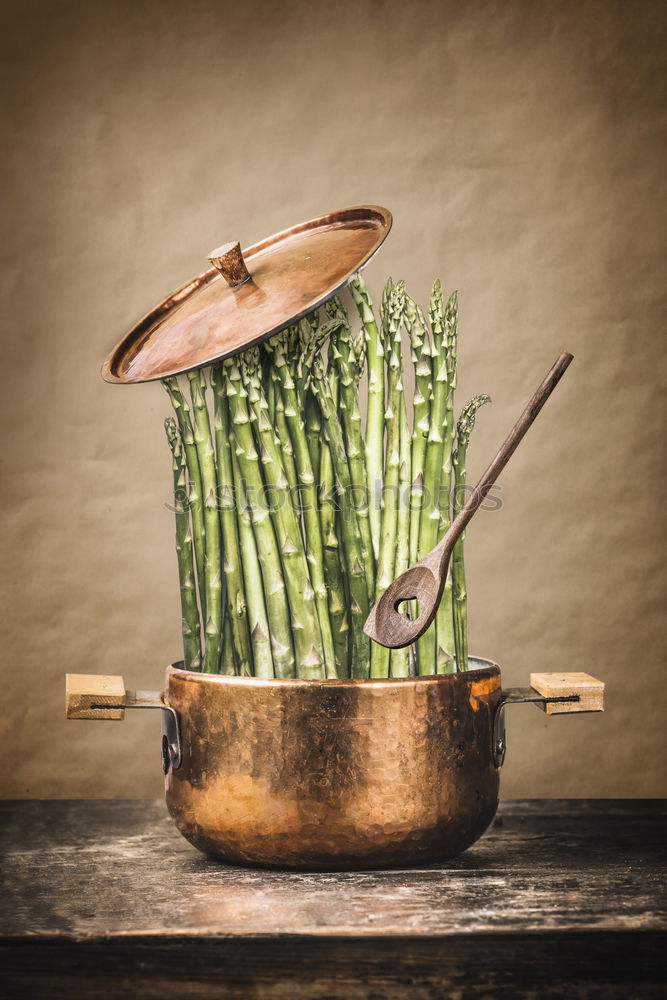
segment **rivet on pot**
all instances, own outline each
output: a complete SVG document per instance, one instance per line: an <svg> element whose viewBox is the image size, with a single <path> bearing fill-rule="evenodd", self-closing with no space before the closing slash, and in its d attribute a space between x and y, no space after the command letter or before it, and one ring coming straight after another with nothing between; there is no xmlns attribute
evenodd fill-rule
<svg viewBox="0 0 667 1000"><path fill-rule="evenodd" d="M171 761L170 756L170 751L169 742L165 733L162 737L161 749L162 763L163 771L165 775L168 773Z"/></svg>

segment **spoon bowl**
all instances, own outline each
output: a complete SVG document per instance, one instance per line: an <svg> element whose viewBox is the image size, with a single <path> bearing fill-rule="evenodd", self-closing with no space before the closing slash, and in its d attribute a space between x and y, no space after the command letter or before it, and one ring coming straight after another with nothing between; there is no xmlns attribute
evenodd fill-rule
<svg viewBox="0 0 667 1000"><path fill-rule="evenodd" d="M442 593L447 566L442 574L423 561L410 567L400 575L384 593L372 610L365 624L364 631L371 639L388 648L401 648L411 644L428 628L434 618ZM410 618L407 613L406 602L417 601L419 612L417 618Z"/></svg>

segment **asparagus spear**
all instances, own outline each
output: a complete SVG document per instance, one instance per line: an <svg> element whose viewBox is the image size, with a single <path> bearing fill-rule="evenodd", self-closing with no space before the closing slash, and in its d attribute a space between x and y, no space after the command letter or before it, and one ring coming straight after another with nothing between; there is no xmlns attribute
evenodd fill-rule
<svg viewBox="0 0 667 1000"><path fill-rule="evenodd" d="M398 520L398 504L400 453L400 418L405 417L401 365L401 326L405 303L405 295L403 282L393 287L386 304L384 338L388 353L388 387L385 420L387 431L387 444L384 480L380 548L377 573L376 601L394 579ZM372 677L386 677L389 673L390 653L388 649L378 644L372 644L370 669Z"/></svg>
<svg viewBox="0 0 667 1000"><path fill-rule="evenodd" d="M268 413L269 421L275 425L275 435L281 451L283 465L292 495L296 496L298 492L298 478L292 441L286 418L284 402L279 388L274 381L275 392L274 415L272 419ZM275 373L272 368L272 381Z"/></svg>
<svg viewBox="0 0 667 1000"><path fill-rule="evenodd" d="M223 618L222 611L222 556L220 523L217 501L217 480L215 464L215 455L207 405L205 400L206 382L203 373L199 370L188 373L195 421L194 434L201 476L204 506L205 541L206 548L204 561L206 606L203 672L218 673L222 641Z"/></svg>
<svg viewBox="0 0 667 1000"><path fill-rule="evenodd" d="M293 451L300 498L303 513L306 556L314 592L321 635L325 676L337 677L335 652L324 573L324 550L318 505L318 493L296 387L288 361L289 339L280 333L266 346L272 353L277 395L276 408L282 407Z"/></svg>
<svg viewBox="0 0 667 1000"><path fill-rule="evenodd" d="M176 527L176 547L178 563L182 614L182 628L185 669L201 671L200 619L197 604L192 542L186 485L186 465L183 454L181 439L174 419L170 417L165 420L165 429L173 460L174 500Z"/></svg>
<svg viewBox="0 0 667 1000"><path fill-rule="evenodd" d="M399 475L397 540L394 576L398 575L408 568L409 562L410 495L411 487L411 439L406 410L405 400L402 395L400 399L399 434ZM410 672L410 649L406 648L391 650L390 664L392 676L408 676Z"/></svg>
<svg viewBox="0 0 667 1000"><path fill-rule="evenodd" d="M322 433L321 416L319 404L307 385L307 371L299 362L302 353L308 350L311 338L319 324L314 321L320 317L317 311L286 330L286 350L294 370L293 374L297 398L299 402L300 410L304 414L305 429L312 467L315 473L319 470Z"/></svg>
<svg viewBox="0 0 667 1000"><path fill-rule="evenodd" d="M379 554L381 523L381 502L384 461L384 395L385 391L384 350L381 334L374 315L372 300L360 273L350 284L350 292L358 310L365 334L368 375L368 393L365 449L366 453L366 480L369 510L370 527L374 557L377 563Z"/></svg>
<svg viewBox="0 0 667 1000"><path fill-rule="evenodd" d="M363 632L363 626L369 611L369 601L363 561L363 549L356 514L352 500L352 486L342 430L337 417L330 385L324 373L320 351L323 342L337 326L338 320L324 325L314 334L306 352L299 358L301 371L307 373L306 377L319 403L323 421L324 434L331 452L336 489L341 501L340 525L350 597L350 655L352 677L366 677L368 673L370 652L368 639Z"/></svg>
<svg viewBox="0 0 667 1000"><path fill-rule="evenodd" d="M219 665L219 673L225 675L235 675L240 673L240 669L236 669L238 661L235 655L234 644L232 634L231 624L229 615L225 615L224 619L223 632Z"/></svg>
<svg viewBox="0 0 667 1000"><path fill-rule="evenodd" d="M349 637L350 627L348 610L349 602L344 580L344 553L342 553L336 526L336 510L338 503L335 488L332 456L329 446L326 441L321 449L318 500L318 505L324 552L324 562L328 592L328 607L331 624L337 677L350 677Z"/></svg>
<svg viewBox="0 0 667 1000"><path fill-rule="evenodd" d="M467 670L468 660L467 619L467 600L464 559L464 535L461 535L454 547L452 558L453 602L453 625L457 670ZM477 410L491 398L487 395L482 394L472 398L465 406L457 424L457 443L453 458L455 482L453 503L455 517L465 503L466 461L467 448L476 417Z"/></svg>
<svg viewBox="0 0 667 1000"><path fill-rule="evenodd" d="M301 535L301 529L296 517L282 460L281 452L276 443L274 432L266 413L267 406L259 374L259 352L256 348L246 351L241 360L241 373L255 420L257 442L262 450L263 468L267 484L273 494L272 511L277 535L280 541L280 552L287 595L290 608L296 658L297 676L306 679L317 679L323 677L323 650L314 593Z"/></svg>
<svg viewBox="0 0 667 1000"><path fill-rule="evenodd" d="M424 315L418 305L406 295L405 324L411 340L411 357L415 373L415 387L413 399L413 423L411 457L410 536L409 564L413 564L418 561L420 516L423 499L424 458L430 425L429 417L432 388L432 349L430 335Z"/></svg>
<svg viewBox="0 0 667 1000"><path fill-rule="evenodd" d="M331 564L338 556L338 581L335 566L332 566L333 579L340 584L343 608L349 608L351 602L350 593L349 564L345 557L345 527L342 522L341 491L340 483L334 471L334 465L330 444L324 433L320 407L311 382L308 386L308 394L318 408L320 420L320 430L324 439L320 460L320 499L323 528L333 542L327 557ZM340 354L337 345L337 324L331 320L331 330L327 344L327 368L325 378L328 392L337 416L341 419L340 394L340 381L338 365ZM350 676L350 646L351 636L348 628L338 638L335 652L338 671L341 659L344 655L343 676ZM316 328L302 328L301 345L307 358L315 351L320 365L321 352L319 345L321 341ZM338 613L334 596L333 607L334 616Z"/></svg>
<svg viewBox="0 0 667 1000"><path fill-rule="evenodd" d="M335 328L332 332L328 339L327 364L327 375L330 391L340 417L340 374L339 365L341 356L338 346L338 342L339 328ZM345 320L340 316L331 316L329 310L330 306L327 302L327 312L331 320L340 319L341 327Z"/></svg>
<svg viewBox="0 0 667 1000"><path fill-rule="evenodd" d="M339 410L345 441L352 488L352 500L356 513L362 545L369 601L373 599L375 591L375 561L370 526L363 438L361 428L361 415L359 409L359 382L363 368L363 359L357 358L346 312L337 296L326 303L326 310L331 319L340 323L336 331L331 335L330 342L336 344L335 359L334 363L338 374Z"/></svg>
<svg viewBox="0 0 667 1000"><path fill-rule="evenodd" d="M380 312L383 334L383 338L388 325L388 313L391 294L394 286L393 279L389 277L383 289L381 300Z"/></svg>
<svg viewBox="0 0 667 1000"><path fill-rule="evenodd" d="M426 489L420 519L418 554L420 559L429 552L437 542L440 512L438 501L443 449L443 432L445 423L447 394L447 368L444 338L444 318L440 281L435 281L430 302L430 313L433 342L432 373L432 397L429 428L424 461L424 482ZM435 629L429 628L417 642L418 667L420 675L429 675L437 670Z"/></svg>
<svg viewBox="0 0 667 1000"><path fill-rule="evenodd" d="M330 447L324 437L320 405L310 383L310 362L304 363L304 357L315 356L320 351L323 338L318 335L319 313L312 313L297 325L288 329L288 346L290 359L295 367L294 382L301 410L305 415L305 430L313 473L318 477L317 504L324 550L324 562L328 593L328 607L333 640L337 676L349 677L349 602L344 580L346 566L336 523L337 494ZM317 360L322 373L321 358Z"/></svg>
<svg viewBox="0 0 667 1000"><path fill-rule="evenodd" d="M276 404L279 398L278 387L276 383L275 374L273 367L271 352L266 350L267 345L265 343L260 350L261 378L262 383L265 388L266 401L268 405L267 413L272 426L276 426Z"/></svg>
<svg viewBox="0 0 667 1000"><path fill-rule="evenodd" d="M231 450L229 441L230 419L228 407L224 392L224 377L220 367L212 367L210 377L214 398L214 423L217 457L217 480L224 555L224 570L226 582L227 615L232 648L240 675L251 675L252 657L247 621L247 610L241 562L238 515L234 487Z"/></svg>
<svg viewBox="0 0 667 1000"><path fill-rule="evenodd" d="M247 605L247 621L252 651L252 674L257 677L274 678L274 668L269 626L260 562L257 551L250 507L246 498L244 486L240 471L235 439L230 431L229 438L229 447L235 495L239 519L238 525L240 550Z"/></svg>
<svg viewBox="0 0 667 1000"><path fill-rule="evenodd" d="M322 446L322 426L320 409L316 399L311 392L305 394L303 407L307 442L311 461L311 466L315 472L319 469L321 460Z"/></svg>
<svg viewBox="0 0 667 1000"><path fill-rule="evenodd" d="M190 409L186 399L182 394L177 377L171 377L163 380L162 384L169 396L176 414L187 465L188 479L188 496L190 507L195 558L196 562L200 604L202 620L206 622L205 567L205 532L202 502L203 491L198 456L192 426Z"/></svg>
<svg viewBox="0 0 667 1000"><path fill-rule="evenodd" d="M255 542L260 563L271 641L271 649L276 677L293 677L297 674L292 644L292 632L280 554L269 510L265 501L265 489L250 421L246 391L241 379L238 360L232 357L224 363L226 397L229 401L235 450L247 502L250 506Z"/></svg>
<svg viewBox="0 0 667 1000"><path fill-rule="evenodd" d="M450 297L444 312L444 335L443 342L447 367L447 391L441 474L440 478L439 499L440 515L438 536L442 537L450 526L451 518L452 454L456 429L453 409L457 375L458 298L456 292ZM436 634L438 649L437 673L450 673L455 669L453 615L452 578L451 564L441 601L436 618Z"/></svg>

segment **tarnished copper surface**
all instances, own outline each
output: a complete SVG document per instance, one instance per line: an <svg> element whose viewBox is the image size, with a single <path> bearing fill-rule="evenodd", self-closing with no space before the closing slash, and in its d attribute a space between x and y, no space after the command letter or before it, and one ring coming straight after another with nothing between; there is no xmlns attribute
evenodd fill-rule
<svg viewBox="0 0 667 1000"><path fill-rule="evenodd" d="M243 251L243 261L229 261L229 243L222 247L224 277L216 265L176 290L132 328L113 350L102 368L103 378L110 382L135 383L158 379L210 364L259 342L318 307L345 284L374 255L391 229L391 212L378 206L361 206L330 213L281 232ZM244 270L246 265L251 277L246 280Z"/></svg>
<svg viewBox="0 0 667 1000"><path fill-rule="evenodd" d="M453 857L477 840L493 818L498 802L498 772L492 763L492 725L494 709L501 698L500 670L488 660L474 660L475 669L458 675L388 680L267 680L207 675L169 668L167 679L167 701L180 714L184 760L178 770L169 770L166 780L166 802L180 832L199 849L227 860L273 866L340 869L407 864Z"/></svg>

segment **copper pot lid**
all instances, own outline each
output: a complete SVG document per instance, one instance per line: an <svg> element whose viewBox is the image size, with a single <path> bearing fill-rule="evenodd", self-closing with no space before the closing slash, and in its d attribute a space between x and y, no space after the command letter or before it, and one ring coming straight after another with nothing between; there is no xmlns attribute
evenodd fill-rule
<svg viewBox="0 0 667 1000"><path fill-rule="evenodd" d="M238 242L225 244L208 255L214 266L173 292L131 329L109 355L102 370L104 380L115 383L139 383L163 378L207 365L241 351L265 339L312 311L341 289L371 259L388 234L393 220L389 211L379 206L361 206L330 213L283 231L241 252Z"/></svg>

